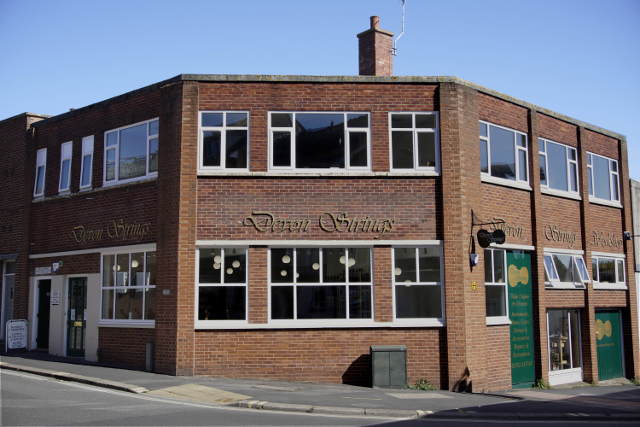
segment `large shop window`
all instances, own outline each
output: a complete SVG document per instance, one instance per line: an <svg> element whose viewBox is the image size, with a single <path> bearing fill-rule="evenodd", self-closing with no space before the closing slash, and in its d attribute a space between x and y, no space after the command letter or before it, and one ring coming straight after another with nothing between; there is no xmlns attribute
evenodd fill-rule
<svg viewBox="0 0 640 427"><path fill-rule="evenodd" d="M486 312L487 320L488 324L498 323L502 324L509 322L507 299L508 297L506 259L506 251L498 249L485 249L484 254L485 284Z"/></svg>
<svg viewBox="0 0 640 427"><path fill-rule="evenodd" d="M587 159L589 179L589 191L590 199L597 201L614 202L620 202L619 185L619 180L618 161L592 153L588 153Z"/></svg>
<svg viewBox="0 0 640 427"><path fill-rule="evenodd" d="M158 118L125 127L105 132L104 143L104 184L113 184L132 181L157 176L158 160Z"/></svg>
<svg viewBox="0 0 640 427"><path fill-rule="evenodd" d="M270 253L271 320L298 319L372 319L372 281L371 248L271 248Z"/></svg>
<svg viewBox="0 0 640 427"><path fill-rule="evenodd" d="M156 252L133 252L106 255L102 256L102 307L101 320L108 321L142 323L154 319L153 295L156 282Z"/></svg>
<svg viewBox="0 0 640 427"><path fill-rule="evenodd" d="M61 192L68 192L70 189L71 169L72 159L72 141L61 144L60 153L59 187L57 191Z"/></svg>
<svg viewBox="0 0 640 427"><path fill-rule="evenodd" d="M577 154L576 149L547 139L539 138L540 180L542 188L569 193L573 195L577 195L579 190L578 180Z"/></svg>
<svg viewBox="0 0 640 427"><path fill-rule="evenodd" d="M515 130L481 121L480 126L480 140L481 174L487 181L500 183L501 179L504 184L517 183L523 185L528 185L528 143L526 134Z"/></svg>
<svg viewBox="0 0 640 427"><path fill-rule="evenodd" d="M249 112L200 112L200 136L199 167L200 171L227 169L241 170L248 168L248 144Z"/></svg>
<svg viewBox="0 0 640 427"><path fill-rule="evenodd" d="M38 150L37 149L36 162L36 166L34 188L34 197L39 197L44 196L46 172L47 149L43 148Z"/></svg>
<svg viewBox="0 0 640 427"><path fill-rule="evenodd" d="M93 156L94 144L94 136L87 136L82 138L82 153L81 164L80 187L81 189L90 188L92 183Z"/></svg>
<svg viewBox="0 0 640 427"><path fill-rule="evenodd" d="M544 259L545 281L546 286L550 287L565 288L584 288L586 283L590 280L586 266L582 255L578 255L559 253L544 253Z"/></svg>
<svg viewBox="0 0 640 427"><path fill-rule="evenodd" d="M390 125L392 152L392 169L405 170L437 171L439 162L438 125L438 117L436 112L429 113L390 113Z"/></svg>
<svg viewBox="0 0 640 427"><path fill-rule="evenodd" d="M442 322L442 299L441 252L439 246L425 246L423 247L396 247L393 251L394 266L393 277L395 305L394 307L395 319L434 319Z"/></svg>
<svg viewBox="0 0 640 427"><path fill-rule="evenodd" d="M582 381L582 367L579 310L548 310L548 336L550 373L549 377L551 385L566 383L570 383Z"/></svg>
<svg viewBox="0 0 640 427"><path fill-rule="evenodd" d="M198 321L207 321L211 320L220 321L246 321L247 303L247 248L200 248L198 252L198 288L197 299Z"/></svg>
<svg viewBox="0 0 640 427"><path fill-rule="evenodd" d="M277 170L302 170L306 171L334 169L363 170L370 170L370 122L368 113L360 112L315 112L311 113L289 112L270 112L269 117L270 151L270 168Z"/></svg>
<svg viewBox="0 0 640 427"><path fill-rule="evenodd" d="M626 289L625 274L625 266L624 255L616 256L592 255L592 271L594 284L594 288L601 288L605 289L610 288L617 288Z"/></svg>

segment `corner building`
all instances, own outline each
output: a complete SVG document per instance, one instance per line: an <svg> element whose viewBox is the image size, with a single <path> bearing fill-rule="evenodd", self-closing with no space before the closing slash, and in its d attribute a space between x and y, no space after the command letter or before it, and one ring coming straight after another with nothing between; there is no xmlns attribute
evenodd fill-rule
<svg viewBox="0 0 640 427"><path fill-rule="evenodd" d="M639 365L633 249L622 233L632 228L626 142L623 136L453 77L390 77L389 33L373 25L360 36L360 76L183 75L51 118L27 113L0 122L0 136L6 155L0 160L2 209L0 251L2 270L2 320L28 318L30 349L176 375L206 375L370 384L369 348L373 345L406 345L408 383L423 379L443 389L484 391L531 386L537 379L553 384L637 376ZM476 234L479 229L504 231L506 242L481 248Z"/></svg>

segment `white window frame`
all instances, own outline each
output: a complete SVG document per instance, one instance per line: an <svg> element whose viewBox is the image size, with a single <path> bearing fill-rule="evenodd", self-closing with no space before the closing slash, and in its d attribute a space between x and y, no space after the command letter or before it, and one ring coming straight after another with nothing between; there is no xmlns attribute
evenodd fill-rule
<svg viewBox="0 0 640 427"><path fill-rule="evenodd" d="M103 185L106 186L116 185L150 179L157 177L158 171L150 171L149 141L155 138L159 139L159 130L157 134L150 134L150 123L157 120L159 129L159 118L156 117L151 119L108 130L103 133L103 146L104 150L103 161ZM119 179L120 161L119 157L120 147L120 132L125 129L135 127L144 124L147 126L146 149L146 173L142 176L124 179ZM115 163L114 178L107 181L107 170L106 166L107 160L107 152L111 150L115 151ZM107 148L108 135L113 132L117 134L116 144Z"/></svg>
<svg viewBox="0 0 640 427"><path fill-rule="evenodd" d="M43 197L45 193L46 186L47 152L47 148L42 148L37 150L36 159L35 178L33 194L34 198ZM38 192L38 183L39 171L42 166L42 188L40 192Z"/></svg>
<svg viewBox="0 0 640 427"><path fill-rule="evenodd" d="M509 309L509 292L508 281L507 258L507 250L498 248L485 248L483 255L485 257L488 250L491 254L491 272L490 272L492 280L490 282L484 281L485 287L490 286L499 286L504 288L505 308L505 316L486 316L486 325L504 325L511 324ZM504 278L504 282L495 282L494 259L496 252L501 252ZM485 280L487 273L485 270ZM485 305L486 303L486 293L485 295Z"/></svg>
<svg viewBox="0 0 640 427"><path fill-rule="evenodd" d="M362 111L268 111L268 147L269 171L300 173L318 173L356 171L371 171L371 113ZM344 160L345 164L344 168L299 168L295 167L296 153L296 114L344 114L344 138L345 142L344 153ZM289 132L291 140L290 161L290 166L273 166L273 132ZM350 166L350 131L362 133L366 133L367 143L367 167L354 167ZM363 114L367 115L368 121L368 127L364 128L354 127L347 127L347 118L349 114ZM272 127L272 114L292 114L292 127Z"/></svg>
<svg viewBox="0 0 640 427"><path fill-rule="evenodd" d="M249 247L244 245L226 245L222 246L197 246L195 253L195 289L194 324L196 329L217 329L229 327L240 327L249 325L248 319L250 309L249 304L249 270L250 266L249 251ZM200 287L245 287L245 316L244 320L199 320L199 291ZM221 273L221 283L201 283L199 274L200 270L200 249L220 249L222 258ZM224 264L225 256L224 251L231 248L236 249L243 249L245 253L245 278L244 283L225 283Z"/></svg>
<svg viewBox="0 0 640 427"><path fill-rule="evenodd" d="M405 112L396 111L388 113L389 163L390 171L394 173L402 173L421 172L436 176L440 174L440 145L439 122L439 113L436 111L412 112ZM393 131L403 131L412 133L413 145L413 168L393 168ZM433 133L435 146L435 167L418 166L418 133ZM392 115L412 115L412 128L392 128ZM416 128L415 123L415 119L416 115L435 115L435 128Z"/></svg>
<svg viewBox="0 0 640 427"><path fill-rule="evenodd" d="M593 269L593 261L597 262L601 259L606 259L613 260L615 267L614 272L616 280L616 283L602 282L599 281L600 273L599 268L599 264L597 264L598 267L596 273L593 278L593 285L594 289L612 289L627 290L626 279L627 281L626 262L626 258L624 254L609 253L601 252L592 252L592 271ZM623 282L618 281L620 272L623 274ZM619 266L621 262L623 266Z"/></svg>
<svg viewBox="0 0 640 427"><path fill-rule="evenodd" d="M94 144L94 136L92 135L90 136L86 136L82 138L82 152L80 161L81 167L81 171L79 181L79 189L88 189L92 187L93 162ZM83 178L85 171L84 159L88 156L90 157L89 174L89 179L88 183L83 184Z"/></svg>
<svg viewBox="0 0 640 427"><path fill-rule="evenodd" d="M620 199L620 194L622 190L620 186L620 181L619 177L620 171L619 166L619 162L615 159L589 152L587 152L587 164L589 184L589 201L593 203L617 207L622 207ZM608 166L609 174L608 172L610 193L613 197L614 191L614 187L616 187L618 195L617 199L605 199L596 197L594 192L595 188L593 169L593 156L608 160ZM615 172L612 167L615 163Z"/></svg>
<svg viewBox="0 0 640 427"><path fill-rule="evenodd" d="M548 250L545 249L543 259L543 263L544 269L549 280L545 280L545 285L547 288L566 289L586 289L586 284L590 282L588 270L584 261L583 252L579 251L560 250L556 249ZM570 256L572 260L572 267L575 267L578 273L580 281L576 282L560 282L555 262L553 257L558 255L563 256ZM547 264L547 259L551 259L551 266L554 267L550 270ZM583 271L580 267L580 262L585 270Z"/></svg>
<svg viewBox="0 0 640 427"><path fill-rule="evenodd" d="M73 141L67 141L69 142L62 143L60 147L60 159L59 178L59 182L58 193L66 193L70 192L71 182L71 175L73 152ZM63 165L65 161L69 161L69 167L66 176L67 177L63 176ZM63 188L63 181L66 177L67 186Z"/></svg>
<svg viewBox="0 0 640 427"><path fill-rule="evenodd" d="M127 281L130 284L131 276L131 255L135 253L143 253L145 280L147 276L147 253L156 252L156 269L158 264L157 253L155 245L142 245L138 246L115 248L107 251L103 251L100 255L100 294L98 326L119 326L142 327L155 327L155 319L144 319L146 311L146 299L145 290L156 288L156 284L144 284L141 286L117 286L117 274L112 274L114 283L110 286L104 286L103 280L104 276L104 258L107 256L114 256L114 265L116 265L118 255L127 255L129 260L128 264ZM142 289L143 293L141 313L142 313L143 319L116 319L115 318L116 293L118 289ZM112 309L114 318L108 319L102 318L102 303L103 295L105 290L113 290L113 305ZM156 300L160 295L155 295Z"/></svg>
<svg viewBox="0 0 640 427"><path fill-rule="evenodd" d="M484 120L478 122L487 125L487 136L482 136L479 130L479 139L486 142L487 148L488 172L481 172L481 180L485 182L507 186L528 190L532 190L529 183L531 173L529 165L529 156L528 152L529 144L528 136L526 133L510 128L498 125ZM491 176L491 168L492 164L491 157L491 127L493 126L513 133L513 141L515 157L515 180ZM527 180L520 180L520 167L519 154L520 150L525 152L525 162L527 170ZM517 135L522 135L525 139L525 147L518 146L517 141Z"/></svg>
<svg viewBox="0 0 640 427"><path fill-rule="evenodd" d="M422 244L420 245L395 245L391 247L391 260L392 292L392 300L393 322L400 325L406 324L416 326L437 327L444 326L445 311L444 292L443 286L444 280L444 268L443 249L441 244ZM406 282L396 282L395 265L395 248L415 248L416 276L416 282L412 282L410 286L438 286L440 289L441 318L397 318L396 295L396 286L406 286ZM440 282L421 282L419 275L419 249L425 247L435 247L438 246L440 263Z"/></svg>
<svg viewBox="0 0 640 427"><path fill-rule="evenodd" d="M545 138L538 138L539 152L539 156L544 158L544 166L547 184L540 183L542 192L549 194L576 199L580 200L580 179L578 165L577 149L568 145L564 144ZM553 188L549 185L549 178L550 172L548 164L548 152L547 145L552 144L560 146L565 149L565 157L567 176L567 182L566 182L568 190L564 190ZM572 179L571 172L571 166L574 165L575 174L576 190L571 190ZM574 160L571 159L570 152L574 152Z"/></svg>
<svg viewBox="0 0 640 427"><path fill-rule="evenodd" d="M198 173L205 174L208 172L227 171L231 173L236 172L248 172L250 168L250 111L232 110L199 110L198 121L199 130L198 137ZM247 132L246 163L246 168L226 168L226 135L228 130L244 130ZM218 131L221 133L220 162L220 166L206 166L203 164L204 160L204 131ZM232 126L230 127L226 125L226 117L228 113L243 113L247 115L247 122L246 126ZM202 126L202 115L207 113L218 113L223 115L222 126Z"/></svg>
<svg viewBox="0 0 640 427"><path fill-rule="evenodd" d="M567 309L547 309L547 341L549 382L552 386L564 384L580 382L583 380L582 371L582 366L584 366L584 361L582 353L582 347L581 332L577 338L578 342L577 347L580 351L581 367L558 370L552 370L551 349L550 329L549 312L554 310L567 311L576 311L578 314L578 331L582 331L581 326L581 309L569 308ZM568 316L568 332L572 342L573 336L571 325L571 316ZM574 361L573 346L569 343L569 352L572 365Z"/></svg>
<svg viewBox="0 0 640 427"><path fill-rule="evenodd" d="M316 246L284 245L270 246L268 252L267 276L269 289L268 296L268 322L273 326L284 327L288 325L318 327L323 327L341 325L348 325L357 326L361 324L369 324L375 320L374 278L373 261L373 246L354 245L328 246ZM297 319L297 288L307 286L345 286L345 318L314 319ZM345 262L346 277L344 282L323 282L323 263L324 249L345 249L345 258L349 257L348 252L349 248L370 249L369 264L371 282L349 282L348 266ZM296 283L297 261L297 249L319 249L319 282ZM273 283L271 277L272 249L293 249L292 261L294 282ZM273 287L293 287L293 319L272 319L271 295ZM370 286L370 296L371 316L367 318L349 318L349 286Z"/></svg>

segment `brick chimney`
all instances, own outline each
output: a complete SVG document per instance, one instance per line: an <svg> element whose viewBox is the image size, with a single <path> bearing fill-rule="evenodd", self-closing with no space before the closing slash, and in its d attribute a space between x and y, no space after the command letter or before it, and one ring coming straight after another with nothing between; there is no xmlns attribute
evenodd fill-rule
<svg viewBox="0 0 640 427"><path fill-rule="evenodd" d="M371 16L369 29L357 35L359 42L359 74L373 76L391 76L393 73L393 58L392 54L393 40L393 33L379 28L380 20L379 16Z"/></svg>

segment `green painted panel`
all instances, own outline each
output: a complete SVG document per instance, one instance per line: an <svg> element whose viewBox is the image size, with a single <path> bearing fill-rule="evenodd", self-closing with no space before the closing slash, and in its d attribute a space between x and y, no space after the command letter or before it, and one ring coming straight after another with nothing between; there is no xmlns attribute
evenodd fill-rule
<svg viewBox="0 0 640 427"><path fill-rule="evenodd" d="M596 338L598 365L598 376L600 380L605 380L613 378L618 378L623 376L622 350L621 339L621 328L620 313L617 311L598 311L596 314Z"/></svg>
<svg viewBox="0 0 640 427"><path fill-rule="evenodd" d="M507 272L509 296L509 314L511 321L510 333L512 385L516 388L532 386L535 382L534 341L532 295L531 258L529 254L517 252L507 252Z"/></svg>

